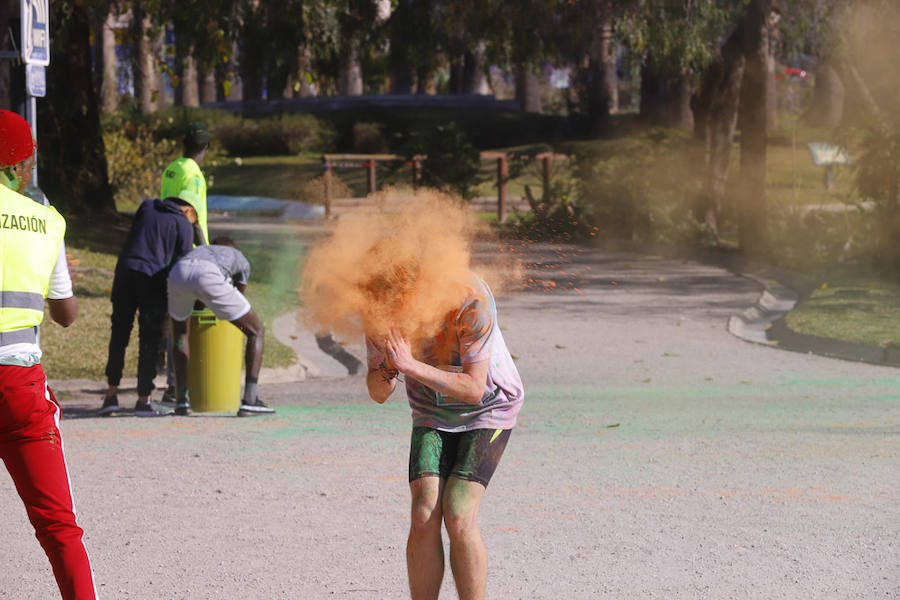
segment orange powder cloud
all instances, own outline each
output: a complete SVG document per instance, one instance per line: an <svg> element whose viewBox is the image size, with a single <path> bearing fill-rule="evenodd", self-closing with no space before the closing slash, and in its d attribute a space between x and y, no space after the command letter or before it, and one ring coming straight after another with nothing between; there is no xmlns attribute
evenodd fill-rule
<svg viewBox="0 0 900 600"><path fill-rule="evenodd" d="M305 306L305 316L310 326L316 331L330 331L340 339L358 338L362 333L374 339L382 339L391 327L396 328L414 343L435 334L448 313L459 308L465 294L465 285L470 279L471 247L476 234L485 230L475 220L471 211L461 200L435 191L389 189L374 195L375 205L341 216L328 236L311 248L304 267L300 293Z"/></svg>

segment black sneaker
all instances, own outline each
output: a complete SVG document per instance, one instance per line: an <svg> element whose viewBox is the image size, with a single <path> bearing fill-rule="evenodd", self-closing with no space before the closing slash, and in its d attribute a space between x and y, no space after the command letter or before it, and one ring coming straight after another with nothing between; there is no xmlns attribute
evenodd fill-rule
<svg viewBox="0 0 900 600"><path fill-rule="evenodd" d="M171 415L173 411L167 410L161 410L157 409L149 402L136 402L134 410L134 415L138 417L158 417Z"/></svg>
<svg viewBox="0 0 900 600"><path fill-rule="evenodd" d="M187 416L191 414L190 404L188 400L186 400L177 402L175 406L174 413L177 416Z"/></svg>
<svg viewBox="0 0 900 600"><path fill-rule="evenodd" d="M111 414L120 410L118 402L117 395L104 397L104 401L102 406L97 413L101 416L110 416Z"/></svg>
<svg viewBox="0 0 900 600"><path fill-rule="evenodd" d="M241 417L274 414L275 410L269 407L257 398L253 403L248 403L242 400L237 416Z"/></svg>
<svg viewBox="0 0 900 600"><path fill-rule="evenodd" d="M172 405L176 404L176 391L174 386L170 386L164 392L161 400L159 404Z"/></svg>

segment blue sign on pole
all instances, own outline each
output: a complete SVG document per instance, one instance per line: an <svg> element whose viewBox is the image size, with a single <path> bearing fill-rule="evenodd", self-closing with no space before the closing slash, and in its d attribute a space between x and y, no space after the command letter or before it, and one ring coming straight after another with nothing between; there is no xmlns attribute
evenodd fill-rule
<svg viewBox="0 0 900 600"><path fill-rule="evenodd" d="M27 92L30 96L42 98L46 96L46 66L30 64L26 66L26 86Z"/></svg>
<svg viewBox="0 0 900 600"><path fill-rule="evenodd" d="M50 63L49 11L49 0L21 0L21 49L22 59L25 64L31 64L47 67Z"/></svg>

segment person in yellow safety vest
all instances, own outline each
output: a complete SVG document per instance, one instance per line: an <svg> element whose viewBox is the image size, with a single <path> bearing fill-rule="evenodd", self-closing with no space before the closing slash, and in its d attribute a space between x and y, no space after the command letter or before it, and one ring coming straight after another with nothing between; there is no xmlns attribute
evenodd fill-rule
<svg viewBox="0 0 900 600"><path fill-rule="evenodd" d="M199 197L199 201L194 208L197 213L197 225L202 233L202 240L195 240L195 245L207 244L209 239L207 221L207 186L205 177L200 168L207 154L211 138L209 131L204 123L197 121L189 125L185 134L183 156L177 159L167 166L163 173L160 194L161 199L173 197L179 197L181 191L189 190Z"/></svg>
<svg viewBox="0 0 900 600"><path fill-rule="evenodd" d="M0 274L0 455L14 481L37 537L50 561L62 598L80 600L97 598L92 569L83 541L83 531L77 523L59 425L60 409L41 365L42 352L37 343L36 328L43 321L45 297L52 320L66 328L75 320L78 310L67 265L64 244L65 220L54 208L37 203L19 193L30 182L36 149L29 124L17 114L0 109Z"/></svg>

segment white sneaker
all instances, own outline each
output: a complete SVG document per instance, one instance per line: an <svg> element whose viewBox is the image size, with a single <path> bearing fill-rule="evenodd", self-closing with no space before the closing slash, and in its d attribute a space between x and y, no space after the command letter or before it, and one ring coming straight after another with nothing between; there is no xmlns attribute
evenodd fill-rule
<svg viewBox="0 0 900 600"><path fill-rule="evenodd" d="M274 408L269 407L257 398L253 403L248 403L242 400L237 416L253 416L269 414L274 414L275 412Z"/></svg>

